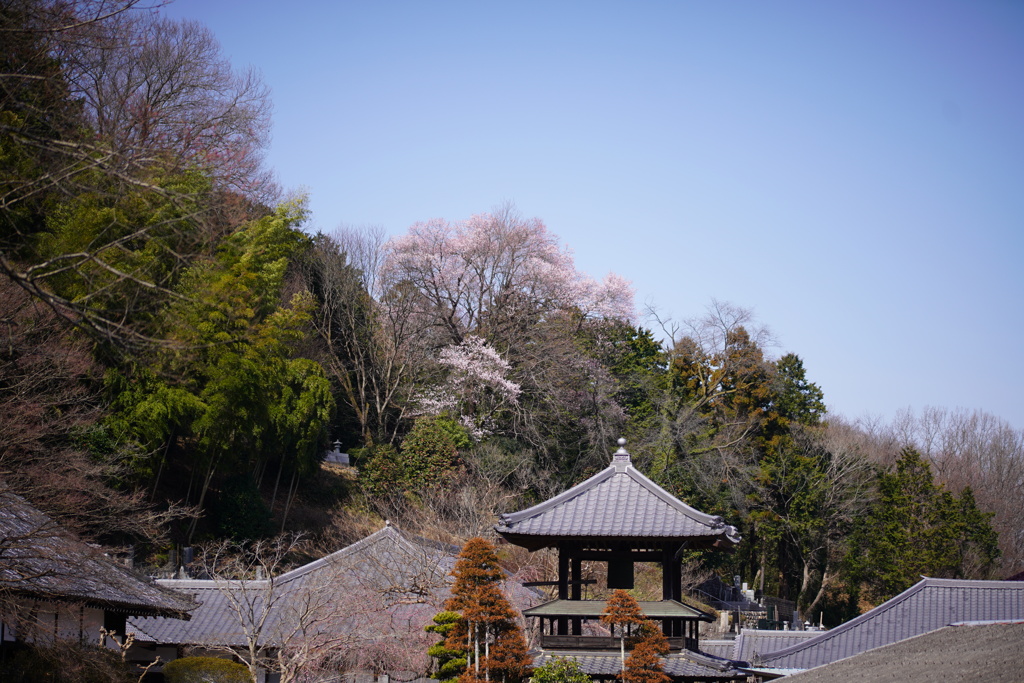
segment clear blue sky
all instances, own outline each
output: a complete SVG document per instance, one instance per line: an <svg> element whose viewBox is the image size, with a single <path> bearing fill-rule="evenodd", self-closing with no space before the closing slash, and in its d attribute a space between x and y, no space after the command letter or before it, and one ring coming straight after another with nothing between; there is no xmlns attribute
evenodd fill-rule
<svg viewBox="0 0 1024 683"><path fill-rule="evenodd" d="M700 315L712 298L751 308L781 342L773 353L797 352L836 414L890 418L900 409L933 406L986 410L1024 429L1024 5L1010 0L796 2L396 1L268 2L260 0L178 0L163 12L206 22L236 66L255 65L273 90L275 113L270 162L284 187L309 191L314 229L380 224L392 235L428 218L462 219L511 199L525 215L540 217L575 253L578 267L598 277L611 270L633 281L639 306L649 303L679 319Z"/></svg>

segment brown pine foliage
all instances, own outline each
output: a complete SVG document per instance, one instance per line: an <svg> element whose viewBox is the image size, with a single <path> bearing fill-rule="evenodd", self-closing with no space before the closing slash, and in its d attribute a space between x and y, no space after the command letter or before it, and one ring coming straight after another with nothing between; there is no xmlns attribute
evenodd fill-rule
<svg viewBox="0 0 1024 683"><path fill-rule="evenodd" d="M654 622L644 621L640 627L640 635L634 646L630 655L625 662L625 668L621 676L626 683L667 683L671 680L669 676L665 674L661 662L661 656L667 654L669 650L668 642L662 631Z"/></svg>
<svg viewBox="0 0 1024 683"><path fill-rule="evenodd" d="M467 670L459 679L460 683L474 683L482 678L505 683L519 683L528 679L531 672L531 660L527 653L527 645L516 619L516 613L500 589L499 583L504 577L493 544L479 537L468 540L460 553L452 573L454 580L451 597L445 604L446 609L460 613L463 617L450 632L445 645L453 649L467 649L469 656ZM492 638L489 648L484 645L489 634ZM473 661L474 655L480 657L479 663Z"/></svg>
<svg viewBox="0 0 1024 683"><path fill-rule="evenodd" d="M626 591L618 589L613 592L601 617L601 622L613 627L618 626L621 630L630 625L637 625L645 622L645 617L637 601Z"/></svg>
<svg viewBox="0 0 1024 683"><path fill-rule="evenodd" d="M532 659L528 654L528 646L521 629L516 626L499 633L491 646L489 655L482 663L482 668L490 672L491 680L498 680L508 683L517 683L528 680L532 672Z"/></svg>

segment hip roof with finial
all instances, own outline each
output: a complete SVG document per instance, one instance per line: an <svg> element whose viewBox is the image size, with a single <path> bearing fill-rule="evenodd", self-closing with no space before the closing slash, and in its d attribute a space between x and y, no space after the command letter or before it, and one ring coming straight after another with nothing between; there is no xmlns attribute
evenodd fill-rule
<svg viewBox="0 0 1024 683"><path fill-rule="evenodd" d="M678 499L633 467L623 439L618 439L619 448L613 455L610 466L581 483L537 505L521 511L502 515L494 529L511 543L534 549L556 545L559 541L572 540L609 543L642 542L665 544L686 544L690 547L715 547L730 548L741 540L735 527L724 523L722 518L701 512Z"/></svg>

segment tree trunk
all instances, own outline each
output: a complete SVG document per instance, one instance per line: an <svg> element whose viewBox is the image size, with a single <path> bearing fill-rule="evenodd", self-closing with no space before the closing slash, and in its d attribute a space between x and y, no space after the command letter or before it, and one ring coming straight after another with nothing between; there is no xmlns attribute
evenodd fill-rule
<svg viewBox="0 0 1024 683"><path fill-rule="evenodd" d="M281 533L284 533L288 515L298 487L298 470L293 471L292 480L286 500L285 508L282 517Z"/></svg>
<svg viewBox="0 0 1024 683"><path fill-rule="evenodd" d="M215 471L216 460L214 458L210 464L206 475L203 482L199 500L197 506L201 510L213 476ZM187 541L190 545L199 519L199 515L193 517L187 536Z"/></svg>
<svg viewBox="0 0 1024 683"><path fill-rule="evenodd" d="M827 567L823 570L821 584L814 599L807 608L807 616L810 617L814 609L816 608L823 598L826 590L829 578Z"/></svg>
<svg viewBox="0 0 1024 683"><path fill-rule="evenodd" d="M168 452L175 438L174 430L172 430L165 445L154 483L153 490L151 497L151 501L155 500L156 495L162 474L166 461Z"/></svg>
<svg viewBox="0 0 1024 683"><path fill-rule="evenodd" d="M801 585L800 590L797 596L798 600L807 593L810 587L811 574L810 563L810 559L806 557L803 561L803 568Z"/></svg>

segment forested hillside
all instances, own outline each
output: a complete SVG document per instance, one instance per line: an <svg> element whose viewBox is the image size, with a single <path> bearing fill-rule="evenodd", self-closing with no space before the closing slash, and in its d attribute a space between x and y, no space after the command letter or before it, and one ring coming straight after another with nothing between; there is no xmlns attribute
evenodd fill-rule
<svg viewBox="0 0 1024 683"><path fill-rule="evenodd" d="M137 561L161 566L174 548L224 538L243 540L302 530L328 548L354 539L386 517L435 539L461 540L487 531L499 514L542 500L607 466L616 438L623 436L639 468L669 491L741 528L741 549L704 567L798 602L810 618L840 619L902 591L921 576L999 578L1024 569L1024 433L987 414L930 409L883 424L857 423L826 411L827 394L796 352L779 352L766 326L741 307L717 301L683 323L640 316L627 280L613 273L599 281L576 269L570 252L539 218L526 218L510 205L468 217L423 220L392 239L373 230L309 234L304 198L282 194L261 161L270 125L270 98L256 73L234 71L205 27L104 0L0 0L0 333L0 479L66 525L101 543L134 547ZM335 440L353 457L356 471L324 468L320 462Z"/></svg>

